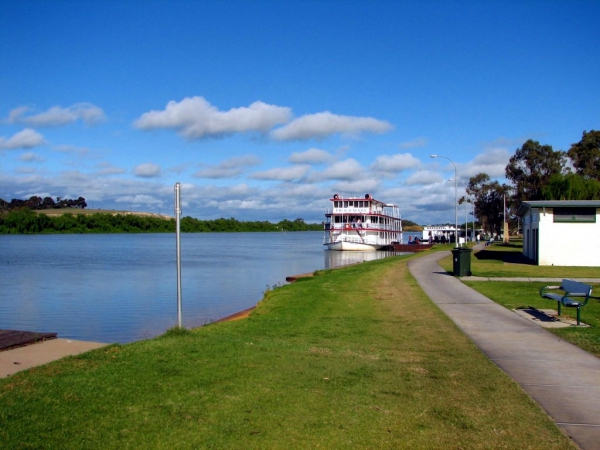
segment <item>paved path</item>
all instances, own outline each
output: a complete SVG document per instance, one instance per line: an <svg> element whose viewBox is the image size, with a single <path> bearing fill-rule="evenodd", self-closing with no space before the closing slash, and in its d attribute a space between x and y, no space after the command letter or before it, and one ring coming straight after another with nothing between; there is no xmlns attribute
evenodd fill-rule
<svg viewBox="0 0 600 450"><path fill-rule="evenodd" d="M450 254L449 252L436 252L409 261L409 270L429 297L436 303L479 348L488 357L518 383L583 450L600 450L600 359L560 339L549 332L490 300L462 283L439 266L436 261Z"/></svg>
<svg viewBox="0 0 600 450"><path fill-rule="evenodd" d="M45 341L36 343L29 345L0 352L0 378L4 378L17 372L54 361L67 356L75 355L108 345L102 343L79 341L64 339L52 339Z"/></svg>

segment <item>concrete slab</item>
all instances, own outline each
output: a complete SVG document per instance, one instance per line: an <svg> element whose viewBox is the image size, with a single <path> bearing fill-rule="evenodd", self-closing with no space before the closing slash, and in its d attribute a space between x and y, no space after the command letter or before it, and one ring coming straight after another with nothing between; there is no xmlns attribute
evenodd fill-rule
<svg viewBox="0 0 600 450"><path fill-rule="evenodd" d="M540 404L558 423L571 424L583 424L590 425L586 416L588 410L580 409L579 405L586 401L586 398L591 395L597 398L599 394L598 389L594 390L587 387L573 386L549 385L545 386L537 385L524 385L523 388L530 396L540 398ZM600 414L600 402L597 402L592 409L598 417ZM559 396L565 400L556 401Z"/></svg>
<svg viewBox="0 0 600 450"><path fill-rule="evenodd" d="M510 333L512 334L501 336L502 340L502 345L498 345L499 337L497 334L478 338L477 345L484 354L492 360L513 359L524 359L528 360L539 359L560 362L568 364L572 361L576 361L580 358L578 352L566 351L548 353L548 343L556 347L562 346L565 342L555 336L549 339L543 335L528 335L524 343L523 335ZM518 348L518 355L515 355L515 348Z"/></svg>
<svg viewBox="0 0 600 450"><path fill-rule="evenodd" d="M600 427L592 425L592 426L584 424L568 424L558 423L558 426L569 436L573 437L574 442L581 448L591 450L600 448Z"/></svg>
<svg viewBox="0 0 600 450"><path fill-rule="evenodd" d="M582 386L590 388L596 388L600 396L600 364L595 365L588 362L581 364L573 360L567 363L565 361L553 359L533 359L514 358L510 359L497 359L492 360L516 381L520 384L526 385L571 386ZM600 416L597 415L592 421L600 425ZM596 405L589 405L594 411ZM561 401L565 402L567 398L562 398ZM600 403L600 397L598 399Z"/></svg>
<svg viewBox="0 0 600 450"><path fill-rule="evenodd" d="M0 352L0 378L4 378L20 371L51 362L65 357L79 354L108 345L104 343L91 342L62 339L54 339Z"/></svg>
<svg viewBox="0 0 600 450"><path fill-rule="evenodd" d="M544 309L544 310L533 308L522 308L513 310L516 314L535 324L545 328L554 328L577 327L577 326L583 327L588 327L590 326L582 322L578 325L576 320L566 317L557 317L557 311Z"/></svg>

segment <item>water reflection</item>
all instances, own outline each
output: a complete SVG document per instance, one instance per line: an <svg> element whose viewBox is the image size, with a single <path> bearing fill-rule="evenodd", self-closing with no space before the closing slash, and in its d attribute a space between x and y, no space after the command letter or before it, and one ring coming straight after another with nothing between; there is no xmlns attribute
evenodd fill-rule
<svg viewBox="0 0 600 450"><path fill-rule="evenodd" d="M324 251L324 268L327 269L369 261L382 259L393 256L401 255L406 253L387 251L375 251L371 252L353 251Z"/></svg>

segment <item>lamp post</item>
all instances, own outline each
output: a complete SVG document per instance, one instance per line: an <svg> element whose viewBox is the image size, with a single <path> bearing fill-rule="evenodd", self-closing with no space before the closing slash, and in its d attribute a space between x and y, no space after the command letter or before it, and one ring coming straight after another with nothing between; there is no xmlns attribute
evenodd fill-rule
<svg viewBox="0 0 600 450"><path fill-rule="evenodd" d="M458 241L458 237L457 214L457 172L455 163L449 158L441 155L437 155L433 154L429 156L432 158L441 158L449 160L453 165L454 167L455 174L454 178L455 190L455 200L454 204L455 210L455 247L458 248L459 246Z"/></svg>

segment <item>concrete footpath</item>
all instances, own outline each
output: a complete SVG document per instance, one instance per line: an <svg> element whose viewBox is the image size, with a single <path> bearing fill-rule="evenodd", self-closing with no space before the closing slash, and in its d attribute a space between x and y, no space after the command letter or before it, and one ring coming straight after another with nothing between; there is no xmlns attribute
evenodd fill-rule
<svg viewBox="0 0 600 450"><path fill-rule="evenodd" d="M0 378L4 378L20 371L28 369L32 367L42 365L69 356L75 355L108 345L103 343L79 341L64 339L52 339L0 352Z"/></svg>
<svg viewBox="0 0 600 450"><path fill-rule="evenodd" d="M499 305L465 285L442 269L436 262L451 252L436 252L409 261L409 270L429 297L475 344L478 348L522 387L553 419L556 423L583 450L600 450L600 359L557 337L534 323Z"/></svg>

